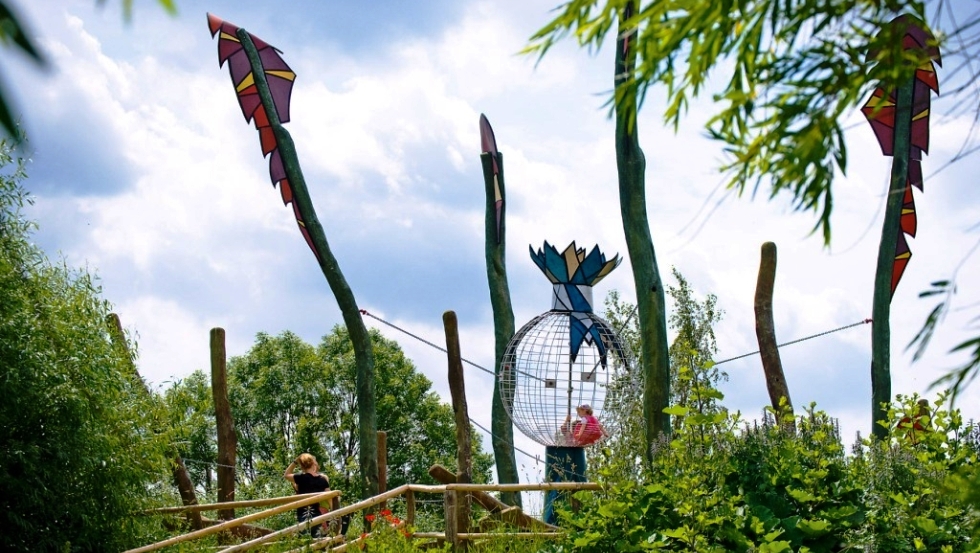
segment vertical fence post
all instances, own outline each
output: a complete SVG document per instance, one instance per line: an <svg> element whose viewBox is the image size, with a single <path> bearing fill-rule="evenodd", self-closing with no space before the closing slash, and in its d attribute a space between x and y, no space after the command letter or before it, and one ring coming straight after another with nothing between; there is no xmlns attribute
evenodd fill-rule
<svg viewBox="0 0 980 553"><path fill-rule="evenodd" d="M217 501L222 502L235 501L235 471L237 440L228 396L226 363L225 332L223 328L213 328L210 332L211 376L217 434ZM230 520L236 517L233 509L218 510L218 518L222 520Z"/></svg>
<svg viewBox="0 0 980 553"><path fill-rule="evenodd" d="M379 495L387 491L387 458L386 435L386 431L377 431L377 458L379 485ZM381 511L387 509L387 502L385 501L380 504Z"/></svg>
<svg viewBox="0 0 980 553"><path fill-rule="evenodd" d="M472 448L468 410L465 391L465 382L458 333L458 323L454 311L446 311L443 315L447 347L448 369L448 378L455 418L457 449L457 483L471 483ZM468 532L470 513L470 496L466 493L459 494L453 491L456 526L455 532ZM464 542L458 545L465 549L468 543Z"/></svg>
<svg viewBox="0 0 980 553"><path fill-rule="evenodd" d="M458 536L458 520L457 522L458 511L457 507L458 503L458 496L456 490L447 490L444 494L445 530L446 541L450 544L454 552L458 550L460 543Z"/></svg>
<svg viewBox="0 0 980 553"><path fill-rule="evenodd" d="M416 506L415 501L415 496L413 490L407 490L405 495L406 501L406 524L410 527L414 527L415 523Z"/></svg>

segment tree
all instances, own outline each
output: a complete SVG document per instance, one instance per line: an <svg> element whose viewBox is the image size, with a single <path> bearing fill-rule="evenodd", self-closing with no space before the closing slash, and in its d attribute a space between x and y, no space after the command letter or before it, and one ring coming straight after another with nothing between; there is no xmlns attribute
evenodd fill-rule
<svg viewBox="0 0 980 553"><path fill-rule="evenodd" d="M207 497L211 494L215 467L209 461L217 457L216 442L216 431L209 380L204 372L196 371L187 377L174 383L163 395L167 411L170 417L171 438L186 466L192 481L203 485L203 491Z"/></svg>
<svg viewBox="0 0 980 553"><path fill-rule="evenodd" d="M723 312L717 306L717 297L711 293L700 300L686 279L675 267L671 272L678 285L666 287L667 294L672 300L673 308L668 318L669 327L676 333L669 348L670 358L670 404L692 410L701 415L713 415L722 412L721 397L716 388L720 382L727 379L727 374L713 365L712 359L717 350L713 326L722 320ZM645 448L644 430L640 423L642 419L642 379L647 375L639 370L616 383L608 395L605 409L615 421L618 435L613 437L615 444L630 456ZM617 291L613 290L606 296L604 316L636 354L642 356L641 340L643 335L637 322L635 305L622 299ZM674 419L675 430L679 427L680 419Z"/></svg>
<svg viewBox="0 0 980 553"><path fill-rule="evenodd" d="M366 485L357 477L360 440L357 410L356 365L346 328L338 325L315 348L288 330L275 337L260 332L253 347L244 355L232 358L228 364L229 396L239 438L238 462L242 496L265 497L292 492L281 475L284 467L301 452L309 452L318 458L334 489L341 490L348 499L361 496ZM440 401L427 378L419 373L397 344L372 329L371 336L377 362L376 383L379 428L387 432L389 488L406 483L434 483L426 471L432 463L451 464L456 454L452 408ZM188 412L181 410L184 440L182 454L194 459L194 448L210 462L214 459L214 420L208 380L200 370L168 391L168 398L188 398L182 404L196 406ZM488 482L492 456L483 452L480 441L473 443L475 481ZM208 490L211 472L196 469L193 473L197 487Z"/></svg>
<svg viewBox="0 0 980 553"><path fill-rule="evenodd" d="M151 485L165 475L164 439L150 430L157 412L132 370L128 354L113 345L106 322L111 305L101 298L97 279L89 273L51 262L30 240L34 224L23 217L20 209L31 201L19 184L25 176L22 160L12 159L10 143L0 141L0 380L0 530L0 550L60 551L122 550L146 541L152 520L132 518L132 513L149 506Z"/></svg>
<svg viewBox="0 0 980 553"><path fill-rule="evenodd" d="M712 0L653 0L645 3L629 19L638 29L639 64L628 72L638 85L615 96L615 104L643 99L651 86L662 85L668 97L663 119L677 128L691 100L705 91L709 76L724 84L724 90L712 92L719 109L707 123L708 135L723 143L731 161L721 168L729 173L728 187L742 193L769 184L769 197L789 193L796 209L818 213L817 229L828 245L831 237L832 183L837 171L846 172L847 151L843 136L843 116L858 107L879 83L888 90L909 79L918 62L902 68L875 63L881 58L903 59L895 32L878 32L899 13L908 12L925 21L926 4L933 4L939 14L946 2L907 0L816 0L719 2ZM550 47L570 34L581 44L597 51L629 0L571 0L558 8L558 15L535 34L525 51L544 56ZM964 65L977 55L977 20L976 16L945 33L964 45L948 57L959 57ZM919 63L929 59L925 51L913 54Z"/></svg>
<svg viewBox="0 0 980 553"><path fill-rule="evenodd" d="M686 279L674 266L672 272L678 286L667 286L667 293L673 301L673 310L668 320L669 327L677 333L670 347L672 404L688 407L703 415L721 412L720 396L707 391L716 388L721 381L729 379L727 374L714 365L713 358L718 351L713 326L722 320L723 311L717 308L717 297L710 293L700 302ZM676 419L674 426L679 429L680 421Z"/></svg>

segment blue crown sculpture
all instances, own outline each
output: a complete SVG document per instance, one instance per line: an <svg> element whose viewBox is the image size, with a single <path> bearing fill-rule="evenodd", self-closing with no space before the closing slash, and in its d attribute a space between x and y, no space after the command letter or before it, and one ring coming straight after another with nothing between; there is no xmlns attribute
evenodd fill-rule
<svg viewBox="0 0 980 553"><path fill-rule="evenodd" d="M591 316L593 309L592 287L606 276L620 264L621 258L617 255L608 261L597 245L586 255L585 248L577 248L574 241L560 254L556 248L545 241L543 248L536 252L529 246L531 258L553 285L552 311L568 312L569 316L570 359L574 361L577 356L583 342L594 345L598 349L603 367L606 367L607 346L602 339L598 326L604 324L601 320Z"/></svg>

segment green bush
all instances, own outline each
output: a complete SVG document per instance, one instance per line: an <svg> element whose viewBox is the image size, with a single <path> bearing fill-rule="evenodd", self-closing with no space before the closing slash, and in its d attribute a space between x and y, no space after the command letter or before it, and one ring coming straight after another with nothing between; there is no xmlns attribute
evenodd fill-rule
<svg viewBox="0 0 980 553"><path fill-rule="evenodd" d="M562 511L564 524L571 529L564 547L578 552L685 551L712 552L831 552L835 551L926 552L966 552L979 550L970 538L979 518L963 494L950 493L953 479L975 474L978 453L958 412L945 409L943 396L928 415L919 417L924 428L913 433L909 421L916 412L916 397L900 399L891 412L891 436L885 443L862 439L848 455L841 442L834 420L811 406L802 416L777 423L771 415L760 424L747 425L736 415L717 413L709 416L683 407L670 408L682 421L671 441L658 448L654 466L643 468L639 477L623 478L634 458L621 459L608 451L593 458L593 473L604 487L601 493L580 492L575 496L583 504L577 512Z"/></svg>
<svg viewBox="0 0 980 553"><path fill-rule="evenodd" d="M154 411L133 372L128 354L112 344L106 325L109 305L101 299L97 281L87 273L53 263L29 240L33 225L22 216L21 209L30 200L19 184L24 177L23 165L12 157L9 145L0 142L0 399L0 549L7 551L71 551L118 550L147 541L148 519L130 515L145 506L154 481L159 481L162 467L158 437L148 432L147 417Z"/></svg>

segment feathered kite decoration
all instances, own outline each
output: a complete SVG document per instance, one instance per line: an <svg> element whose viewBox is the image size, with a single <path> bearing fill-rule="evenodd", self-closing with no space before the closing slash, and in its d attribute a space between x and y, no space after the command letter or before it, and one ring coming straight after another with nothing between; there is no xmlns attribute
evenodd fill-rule
<svg viewBox="0 0 980 553"><path fill-rule="evenodd" d="M938 92L938 81L932 59L940 65L940 56L934 37L924 29L924 24L909 16L899 16L878 37L900 41L902 55L889 49L870 53L869 57L883 64L904 64L911 58L923 60L905 82L891 84L889 92L879 86L862 110L869 120L884 154L893 158L886 208L876 267L872 308L872 349L871 372L873 434L881 440L888 436L887 407L891 400L890 357L890 304L911 255L905 234L915 237L917 223L912 187L922 188L921 154L928 151L929 133L929 112L931 91Z"/></svg>
<svg viewBox="0 0 980 553"><path fill-rule="evenodd" d="M911 117L906 180L899 219L900 223L895 251L890 291L893 295L912 254L904 235L915 237L917 224L912 186L923 191L923 181L921 165L922 153L928 153L929 137L929 123L931 91L939 93L938 79L932 60L941 67L941 59L935 38L910 16L902 16L892 21L891 25L904 30L903 49L914 49L926 52L930 59L917 68L912 88ZM885 156L894 156L896 143L895 128L898 90L893 90L889 95L879 86L861 110L869 121ZM886 217L896 217L886 213Z"/></svg>
<svg viewBox="0 0 980 553"><path fill-rule="evenodd" d="M263 156L270 156L269 166L270 176L273 186L278 185L285 206L291 204L299 227L306 241L319 260L320 256L298 206L293 197L293 191L285 169L281 147L272 124L273 119L281 124L289 121L289 111L292 88L296 75L280 56L280 51L242 29L208 13L208 23L212 37L218 35L218 53L220 66L228 63L229 71L243 115L247 122L253 122L259 134ZM262 75L257 77L242 41L240 34L247 35L256 50L262 70ZM275 112L271 118L262 102L258 82L262 78L266 83Z"/></svg>
<svg viewBox="0 0 980 553"><path fill-rule="evenodd" d="M219 64L228 63L230 75L245 119L253 122L259 133L263 156L270 156L269 169L273 186L278 185L284 204L292 204L295 217L304 238L314 254L339 306L353 346L357 377L357 392L359 435L362 444L359 460L361 481L365 483L367 495L377 495L379 487L376 447L372 445L377 429L373 384L375 377L372 342L353 294L328 243L323 227L319 222L302 172L294 143L283 123L289 120L290 98L295 75L280 56L280 52L265 42L240 28L208 14L208 24L212 37L218 36Z"/></svg>
<svg viewBox="0 0 980 553"><path fill-rule="evenodd" d="M502 233L502 216L504 205L504 200L501 183L502 177L501 163L499 163L500 154L497 149L494 133L485 115L481 114L480 119L480 131L482 152L489 155L491 159L492 175L492 181L494 196L494 203L496 223L495 230L495 235L496 243L500 245Z"/></svg>

